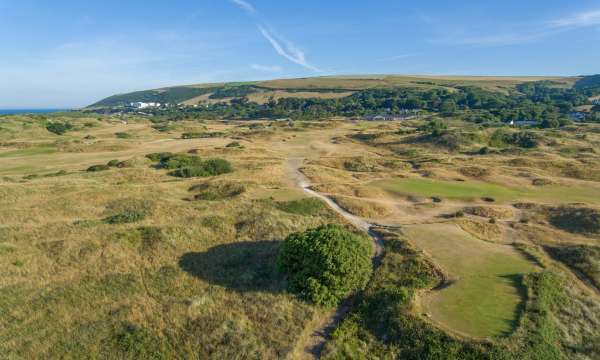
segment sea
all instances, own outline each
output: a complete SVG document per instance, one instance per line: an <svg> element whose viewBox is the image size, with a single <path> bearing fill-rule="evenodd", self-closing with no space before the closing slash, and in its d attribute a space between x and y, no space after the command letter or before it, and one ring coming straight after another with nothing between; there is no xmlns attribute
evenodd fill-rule
<svg viewBox="0 0 600 360"><path fill-rule="evenodd" d="M69 109L0 109L0 115L7 115L28 114L42 114L60 112L65 111L69 111Z"/></svg>

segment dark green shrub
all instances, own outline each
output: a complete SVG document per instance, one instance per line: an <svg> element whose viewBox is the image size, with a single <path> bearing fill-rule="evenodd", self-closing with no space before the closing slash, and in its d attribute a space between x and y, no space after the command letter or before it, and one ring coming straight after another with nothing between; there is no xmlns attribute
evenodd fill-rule
<svg viewBox="0 0 600 360"><path fill-rule="evenodd" d="M317 304L330 307L336 306L339 302L353 293L364 288L368 281L372 272L371 256L373 251L368 239L352 232L340 225L325 225L318 228L309 230L302 233L295 233L288 236L281 248L278 258L278 266L288 277L290 290Z"/></svg>
<svg viewBox="0 0 600 360"><path fill-rule="evenodd" d="M117 167L117 165L121 162L118 160L110 160L107 164L107 166L112 167Z"/></svg>
<svg viewBox="0 0 600 360"><path fill-rule="evenodd" d="M109 170L111 168L107 165L95 165L88 167L86 171L89 172L96 172Z"/></svg>
<svg viewBox="0 0 600 360"><path fill-rule="evenodd" d="M317 215L325 207L323 202L321 200L314 198L308 198L304 199L282 202L276 203L276 207L280 210L289 213L308 216L313 215Z"/></svg>
<svg viewBox="0 0 600 360"><path fill-rule="evenodd" d="M243 148L245 147L238 142L236 141L234 142L232 142L225 146L228 148Z"/></svg>
<svg viewBox="0 0 600 360"><path fill-rule="evenodd" d="M105 218L104 221L109 224L125 224L138 222L143 220L147 216L147 212L143 210L135 210L127 210L121 213Z"/></svg>
<svg viewBox="0 0 600 360"><path fill-rule="evenodd" d="M161 162L175 155L175 154L168 152L163 152L161 153L155 153L147 154L145 157L155 162Z"/></svg>
<svg viewBox="0 0 600 360"><path fill-rule="evenodd" d="M525 131L521 132L513 133L509 139L510 143L523 148L533 148L539 146L539 136L532 132Z"/></svg>
<svg viewBox="0 0 600 360"><path fill-rule="evenodd" d="M159 167L167 169L178 169L186 167L191 167L198 166L203 164L202 160L198 156L184 155L174 155L161 159L160 162Z"/></svg>
<svg viewBox="0 0 600 360"><path fill-rule="evenodd" d="M73 126L69 123L52 123L45 126L48 131L58 135L62 135L68 131L72 130Z"/></svg>
<svg viewBox="0 0 600 360"><path fill-rule="evenodd" d="M117 138L124 139L130 139L132 137L131 134L124 132L118 132L114 134Z"/></svg>

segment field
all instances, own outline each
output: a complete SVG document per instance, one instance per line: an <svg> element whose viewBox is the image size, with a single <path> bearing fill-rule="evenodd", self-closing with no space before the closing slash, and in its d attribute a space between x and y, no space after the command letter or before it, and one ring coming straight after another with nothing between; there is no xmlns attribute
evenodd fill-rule
<svg viewBox="0 0 600 360"><path fill-rule="evenodd" d="M8 359L43 358L250 358L263 359L333 357L417 358L428 351L453 354L460 358L490 358L499 351L521 359L543 349L570 357L594 359L598 353L586 347L599 335L600 317L594 315L600 306L598 289L589 282L597 280L596 250L548 254L549 248L598 245L597 218L600 195L597 167L600 130L597 124L572 125L573 130L534 130L542 140L536 149L522 149L510 144L495 147L488 144L493 131L455 118L447 119L451 132L475 134L474 139L450 150L424 134L423 127L431 118L394 122L359 122L343 119L316 121L231 121L76 113L41 116L0 116L0 319L0 351ZM331 223L370 227L385 249L367 288L344 311L319 307L287 291L287 280L275 266L281 242L291 233ZM199 177L177 177L150 154L172 152L184 159L228 161L233 171ZM294 87L326 88L332 79L292 80ZM363 79L347 77L334 84L351 90L366 85ZM493 88L531 79L485 79ZM418 81L410 78L371 77L369 83ZM47 131L51 123L69 123L67 131L60 135ZM469 79L434 78L435 86ZM289 86L286 81L261 84L279 89ZM564 224L585 224L585 232ZM585 255L586 264L577 263L580 252ZM490 147L490 153L478 153L483 145ZM561 304L563 292L572 300Z"/></svg>

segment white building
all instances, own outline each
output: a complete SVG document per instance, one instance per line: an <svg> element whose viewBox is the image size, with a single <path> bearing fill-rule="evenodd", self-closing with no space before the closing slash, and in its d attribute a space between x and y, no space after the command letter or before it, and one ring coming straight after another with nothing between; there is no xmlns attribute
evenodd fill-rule
<svg viewBox="0 0 600 360"><path fill-rule="evenodd" d="M147 102L149 103L143 102L133 102L129 104L131 105L130 106L135 108L138 109L150 108L159 107L161 106L161 103L155 102Z"/></svg>

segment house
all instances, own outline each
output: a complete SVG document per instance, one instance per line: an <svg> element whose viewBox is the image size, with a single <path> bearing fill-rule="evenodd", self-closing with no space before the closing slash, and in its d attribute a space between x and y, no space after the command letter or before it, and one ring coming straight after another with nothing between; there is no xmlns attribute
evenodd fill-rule
<svg viewBox="0 0 600 360"><path fill-rule="evenodd" d="M592 104L595 105L600 105L600 99L594 99L593 101L592 99Z"/></svg>
<svg viewBox="0 0 600 360"><path fill-rule="evenodd" d="M383 114L375 115L367 115L363 117L363 120L370 121L393 121L406 120L415 118L419 117L420 110L415 110L403 109L396 113L392 114L392 113L387 112Z"/></svg>
<svg viewBox="0 0 600 360"><path fill-rule="evenodd" d="M149 103L143 102L133 102L129 104L131 105L130 106L137 109L152 108L161 106L161 103L155 102L147 102Z"/></svg>

